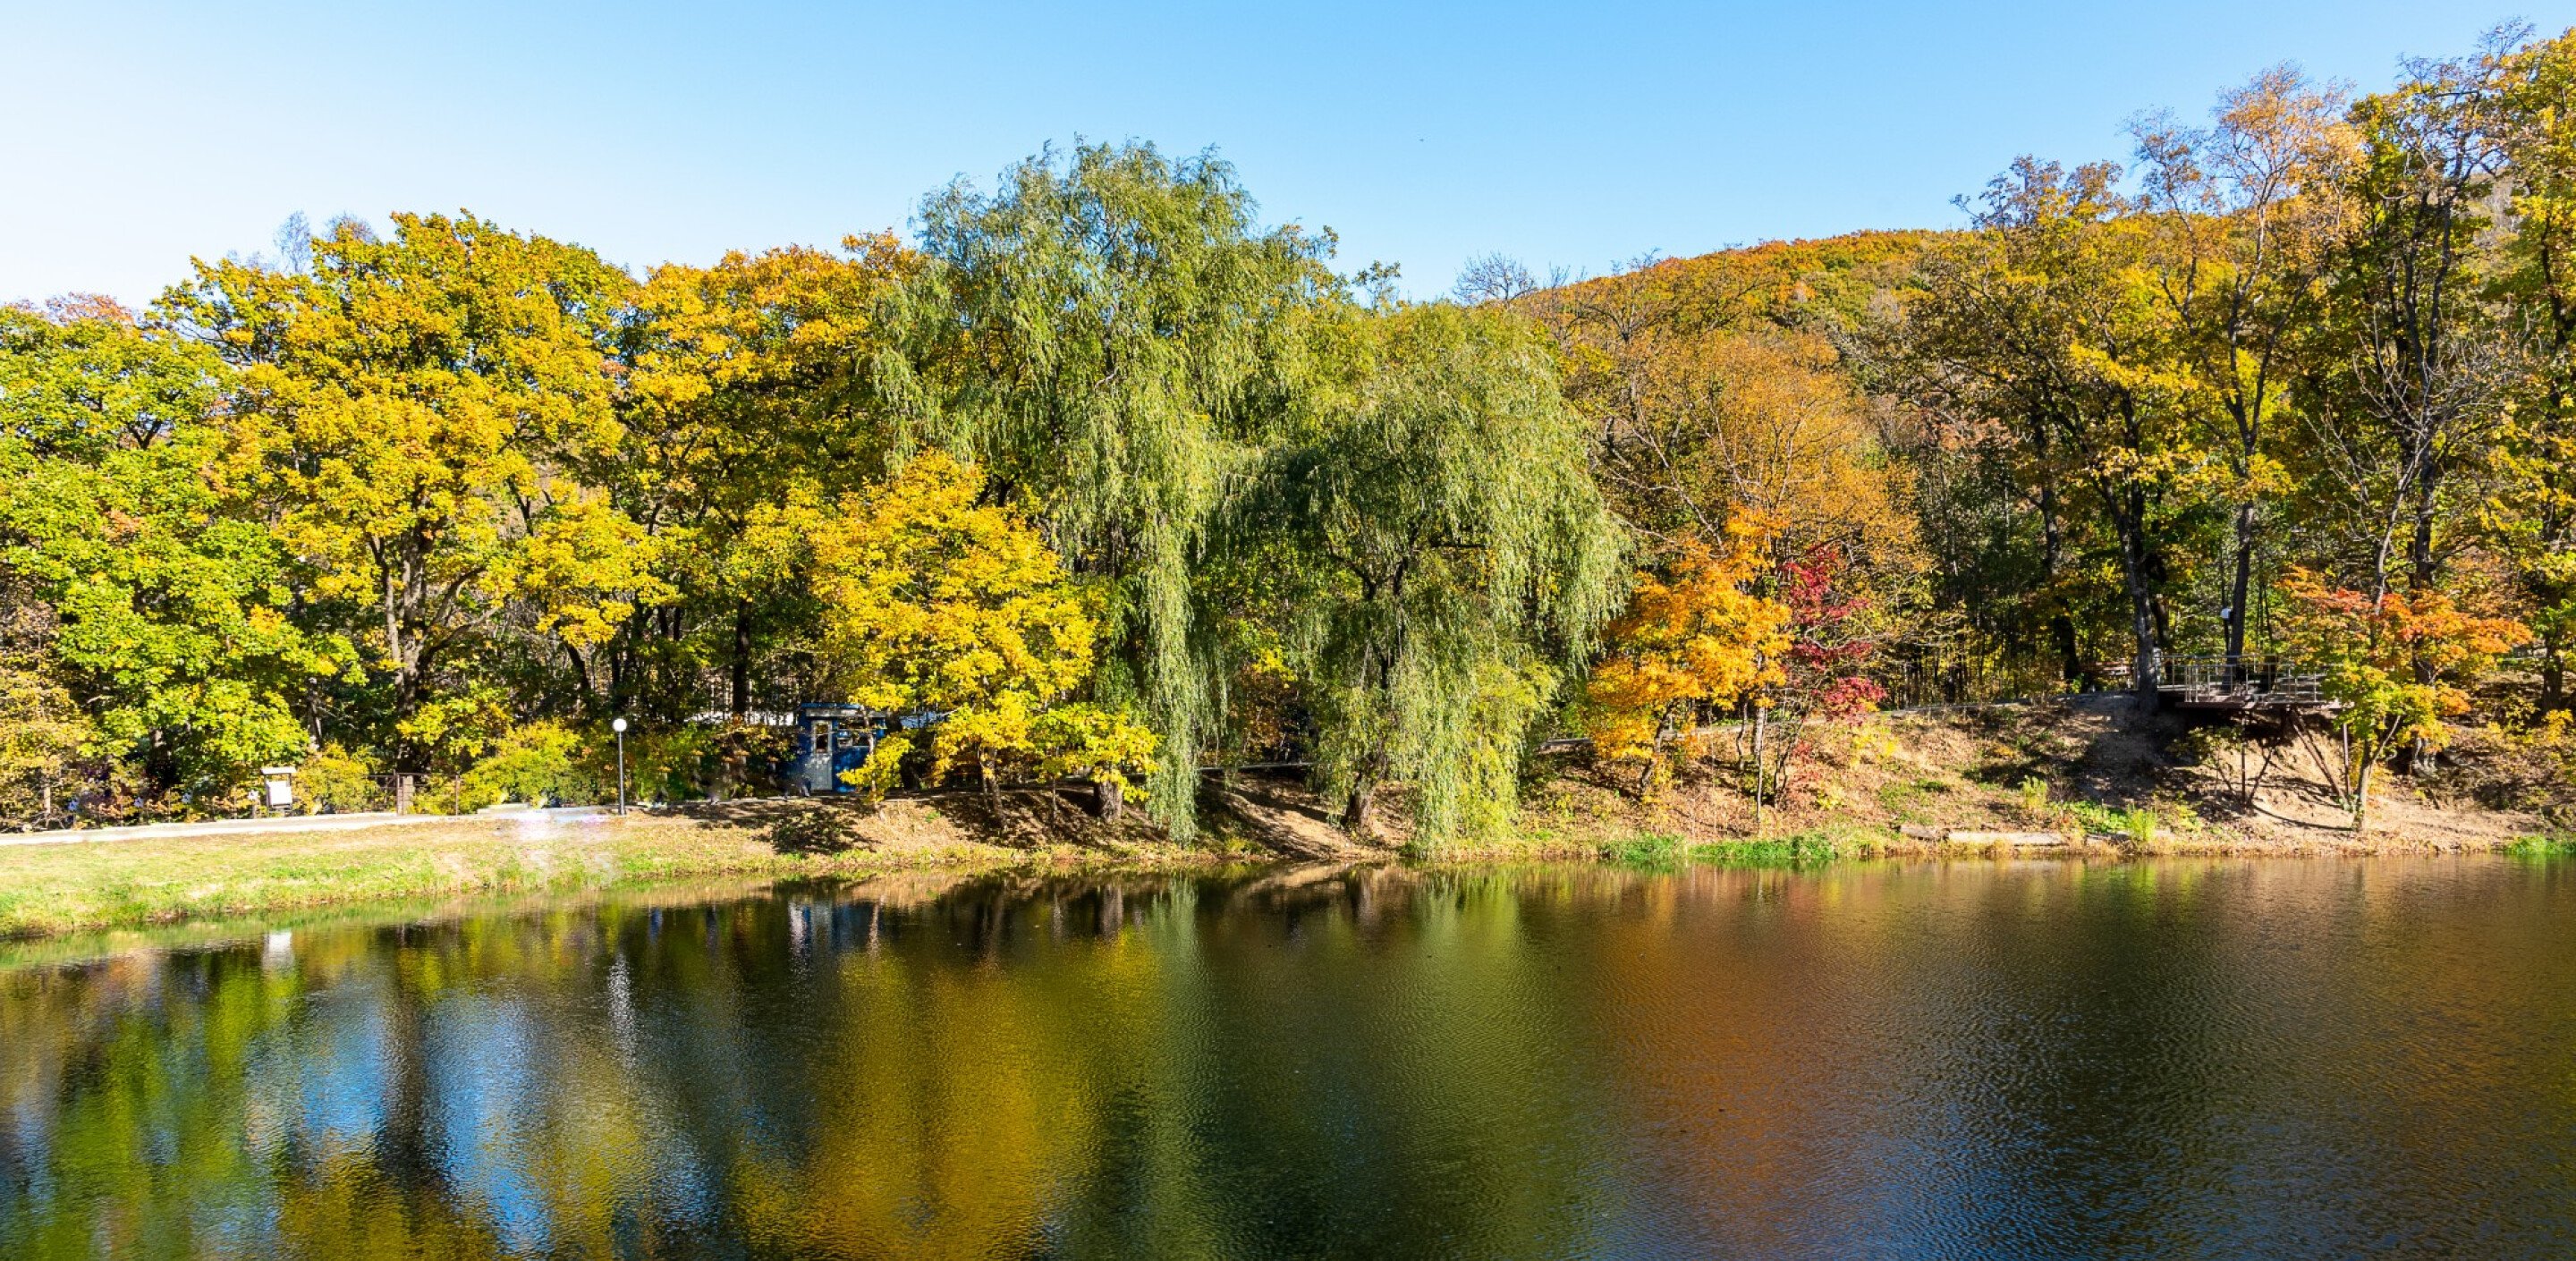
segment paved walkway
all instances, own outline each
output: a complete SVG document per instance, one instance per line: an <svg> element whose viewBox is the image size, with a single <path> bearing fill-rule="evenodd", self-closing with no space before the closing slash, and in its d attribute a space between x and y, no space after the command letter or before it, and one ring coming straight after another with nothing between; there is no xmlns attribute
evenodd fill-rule
<svg viewBox="0 0 2576 1261"><path fill-rule="evenodd" d="M0 846L108 842L135 839L353 830L378 827L441 823L541 821L554 824L614 818L614 808L581 806L482 812L470 815L398 814L383 812L218 820L189 823L169 823L0 834Z"/></svg>

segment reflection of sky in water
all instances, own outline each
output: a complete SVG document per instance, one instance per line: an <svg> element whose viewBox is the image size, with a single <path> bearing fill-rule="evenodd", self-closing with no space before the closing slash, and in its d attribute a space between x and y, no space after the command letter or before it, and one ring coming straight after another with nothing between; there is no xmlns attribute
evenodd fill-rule
<svg viewBox="0 0 2576 1261"><path fill-rule="evenodd" d="M519 1000L471 992L450 994L430 1012L423 1040L429 1091L431 1132L443 1140L437 1148L442 1172L452 1185L481 1206L506 1247L521 1253L543 1250L550 1232L548 1212L525 1158L541 1149L527 1130L539 1124L546 1112L544 1065L530 1051L537 1036Z"/></svg>
<svg viewBox="0 0 2576 1261"><path fill-rule="evenodd" d="M1452 879L1352 872L1278 892L1256 882L974 885L927 902L805 894L646 910L586 907L390 930L338 930L0 984L0 1257L662 1255L1899 1257L2569 1255L2576 1228L2576 1101L2555 1087L2576 1033L2576 889L2544 868L2430 863L1835 868L1819 873L1541 873Z"/></svg>
<svg viewBox="0 0 2576 1261"><path fill-rule="evenodd" d="M14 1101L10 1109L12 1146L7 1159L0 1162L0 1206L23 1196L29 1216L41 1215L50 1208L55 1188L50 1149L56 1126L51 1093L29 1092Z"/></svg>
<svg viewBox="0 0 2576 1261"><path fill-rule="evenodd" d="M279 1069L294 1081L296 1137L310 1159L363 1154L369 1149L386 1120L389 1061L385 1004L387 997L379 980L356 979L308 998L305 1017L281 1051L294 1059L277 1061Z"/></svg>

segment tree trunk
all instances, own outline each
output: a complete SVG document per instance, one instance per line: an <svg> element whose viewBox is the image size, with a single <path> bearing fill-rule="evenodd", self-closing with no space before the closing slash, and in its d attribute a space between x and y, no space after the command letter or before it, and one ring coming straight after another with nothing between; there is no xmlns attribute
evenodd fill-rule
<svg viewBox="0 0 2576 1261"><path fill-rule="evenodd" d="M2250 595L2250 584L2257 523L2257 505L2249 502L2239 506L2236 515L2231 600L2226 629L2226 656L2232 668L2241 660L2245 652Z"/></svg>
<svg viewBox="0 0 2576 1261"><path fill-rule="evenodd" d="M1757 702L1754 707L1753 736L1753 757L1754 771L1753 796L1755 834L1761 835L1764 821L1764 793L1767 764L1765 756L1765 742L1768 707Z"/></svg>
<svg viewBox="0 0 2576 1261"><path fill-rule="evenodd" d="M406 651L401 634L401 597L405 582L392 568L384 572L385 581L383 614L387 656L395 671L393 713L397 724L411 716L416 702L416 672L411 654ZM411 761L412 748L410 739L397 734L392 744L391 755L396 765Z"/></svg>
<svg viewBox="0 0 2576 1261"><path fill-rule="evenodd" d="M1356 838L1369 839L1376 835L1372 816L1375 796L1384 773L1385 753L1381 750L1370 754L1356 771L1341 821L1343 829Z"/></svg>
<svg viewBox="0 0 2576 1261"><path fill-rule="evenodd" d="M597 707L595 690L592 684L590 663L571 642L558 640L559 645L567 657L584 709L596 712Z"/></svg>
<svg viewBox="0 0 2576 1261"><path fill-rule="evenodd" d="M2559 637L2553 633L2541 636L2541 674L2543 686L2541 708L2544 713L2566 708L2568 704L2564 647Z"/></svg>
<svg viewBox="0 0 2576 1261"><path fill-rule="evenodd" d="M2437 499L2434 482L2429 476L2420 496L2408 549L2410 596L2419 600L2425 595L2438 589L2440 578L2440 565L2434 550L2433 538L2434 528L2433 515ZM2414 660L2415 682L2428 686L2434 682L2437 672L2432 661L2421 653Z"/></svg>
<svg viewBox="0 0 2576 1261"><path fill-rule="evenodd" d="M2417 595L2437 589L2440 581L2440 566L2434 545L2434 532L2438 503L2438 481L2428 474L2417 497L2408 549L2408 559L2410 584Z"/></svg>
<svg viewBox="0 0 2576 1261"><path fill-rule="evenodd" d="M730 710L735 719L743 720L749 712L749 665L752 609L748 600L737 603L733 624L732 650L730 664Z"/></svg>
<svg viewBox="0 0 2576 1261"><path fill-rule="evenodd" d="M1099 817L1104 821L1113 822L1122 817L1124 810L1123 788L1120 782L1112 777L1095 780L1095 796Z"/></svg>
<svg viewBox="0 0 2576 1261"><path fill-rule="evenodd" d="M1381 736L1380 743L1358 762L1343 814L1342 827L1353 837L1364 840L1374 837L1373 807L1375 794L1388 769L1389 755ZM1374 665L1363 665L1364 674L1375 674L1374 690L1381 699L1391 693L1393 668L1402 651L1401 621L1394 643L1381 655L1373 652ZM1362 581L1364 598L1375 601L1380 583L1364 575ZM1388 583L1392 599L1400 603L1402 595L1401 576Z"/></svg>
<svg viewBox="0 0 2576 1261"><path fill-rule="evenodd" d="M2055 588L2063 562L2063 532L2053 474L2048 471L2050 429L2044 424L2034 425L2033 435L2042 466L2039 502L2042 530L2042 587L2048 591ZM2061 658L2062 678L2071 685L2082 675L2076 629L2072 617L2061 611L2051 617L2051 631Z"/></svg>
<svg viewBox="0 0 2576 1261"><path fill-rule="evenodd" d="M383 614L387 656L396 665L398 676L407 675L406 662L400 631L400 583L395 573L389 570L385 573Z"/></svg>
<svg viewBox="0 0 2576 1261"><path fill-rule="evenodd" d="M2152 712L2160 706L2160 658L2157 634L2155 601L2147 580L2145 550L2134 529L2122 528L2122 548L2124 575L2131 608L2134 653L2133 685L2141 711Z"/></svg>
<svg viewBox="0 0 2576 1261"><path fill-rule="evenodd" d="M1372 835L1370 818L1376 786L1372 780L1364 776L1356 778L1346 802L1341 821L1344 830L1357 838L1366 839Z"/></svg>
<svg viewBox="0 0 2576 1261"><path fill-rule="evenodd" d="M1641 771L1635 793L1641 802L1647 799L1651 791L1657 771L1660 766L1670 725L1668 720L1659 718L1646 763Z"/></svg>

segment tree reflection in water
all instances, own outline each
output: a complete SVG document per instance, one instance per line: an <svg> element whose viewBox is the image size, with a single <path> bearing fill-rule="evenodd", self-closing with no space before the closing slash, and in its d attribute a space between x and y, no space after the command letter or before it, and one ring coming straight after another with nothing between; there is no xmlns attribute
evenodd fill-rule
<svg viewBox="0 0 2576 1261"><path fill-rule="evenodd" d="M2332 1255L2385 1250L2552 1256L2576 1247L2576 1102L2565 1088L2576 1027L2576 891L2557 868L2484 860L1848 865L1810 872L1538 870L1463 875L1373 871L1097 882L897 882L672 904L618 900L393 926L347 926L0 974L0 1256L102 1256L1777 1256Z"/></svg>

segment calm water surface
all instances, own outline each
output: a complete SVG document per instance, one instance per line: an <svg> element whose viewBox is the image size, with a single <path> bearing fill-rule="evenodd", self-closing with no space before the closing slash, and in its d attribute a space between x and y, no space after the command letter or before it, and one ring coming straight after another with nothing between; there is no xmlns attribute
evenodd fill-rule
<svg viewBox="0 0 2576 1261"><path fill-rule="evenodd" d="M2576 1256L2576 866L2461 859L1843 866L1812 872L1551 870L1465 876L1370 874L1088 883L898 883L668 905L616 900L413 925L310 928L232 944L0 970L0 1257L2271 1257Z"/></svg>

